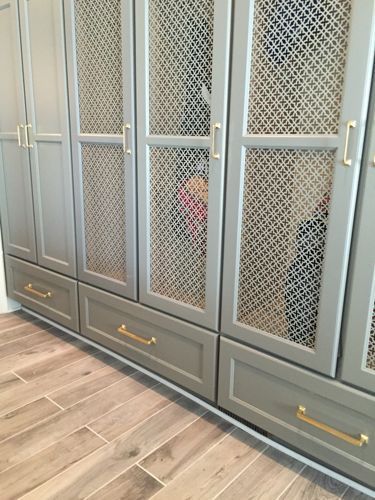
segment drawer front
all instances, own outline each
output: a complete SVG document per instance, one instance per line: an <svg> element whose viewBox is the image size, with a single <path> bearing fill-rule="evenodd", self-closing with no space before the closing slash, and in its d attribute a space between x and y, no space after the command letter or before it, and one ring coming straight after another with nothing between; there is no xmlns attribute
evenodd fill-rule
<svg viewBox="0 0 375 500"><path fill-rule="evenodd" d="M77 282L74 280L17 259L6 255L7 288L9 297L13 298L25 306L73 330L78 331L79 327L78 312L78 305Z"/></svg>
<svg viewBox="0 0 375 500"><path fill-rule="evenodd" d="M79 288L81 324L81 333L116 352L156 372L178 384L212 401L216 395L216 383L217 335L185 322L151 310L143 306L112 295L108 293L80 283Z"/></svg>
<svg viewBox="0 0 375 500"><path fill-rule="evenodd" d="M375 486L375 398L371 396L264 354L230 340L221 338L220 343L219 386L219 405L245 419L261 427L306 454L310 455L373 487ZM368 436L368 443L360 446L346 442L345 438L353 438L357 444L361 434ZM304 407L305 411L298 411L299 406ZM334 435L336 430L340 433Z"/></svg>

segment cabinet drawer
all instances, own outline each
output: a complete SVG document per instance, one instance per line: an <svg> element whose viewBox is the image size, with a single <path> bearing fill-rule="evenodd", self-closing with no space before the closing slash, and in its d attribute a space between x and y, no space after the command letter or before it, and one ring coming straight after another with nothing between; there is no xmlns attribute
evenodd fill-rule
<svg viewBox="0 0 375 500"><path fill-rule="evenodd" d="M9 296L29 308L73 330L78 331L79 326L78 311L77 282L74 280L17 259L6 255L7 292Z"/></svg>
<svg viewBox="0 0 375 500"><path fill-rule="evenodd" d="M289 444L307 454L319 459L333 468L337 468L371 486L375 487L375 398L337 382L312 373L227 339L220 339L219 388L219 405L228 410L268 431ZM345 437L351 437L358 441L361 434L368 436L368 443L360 446L346 442ZM298 406L305 407L305 417L313 419L306 422L297 416ZM344 434L334 435L334 430L337 430ZM301 411L299 417L304 418Z"/></svg>
<svg viewBox="0 0 375 500"><path fill-rule="evenodd" d="M79 284L81 327L82 334L120 354L148 368L206 398L211 400L215 400L215 393L217 345L217 335L185 322L147 308L86 285Z"/></svg>

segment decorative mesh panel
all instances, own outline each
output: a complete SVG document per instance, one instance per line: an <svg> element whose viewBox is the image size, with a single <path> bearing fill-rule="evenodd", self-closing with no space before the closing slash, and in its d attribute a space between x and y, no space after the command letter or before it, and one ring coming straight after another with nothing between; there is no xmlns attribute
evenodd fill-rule
<svg viewBox="0 0 375 500"><path fill-rule="evenodd" d="M254 27L252 35L251 71L250 80L248 118L248 134L337 134L341 103L351 5L351 0L255 0Z"/></svg>
<svg viewBox="0 0 375 500"><path fill-rule="evenodd" d="M158 135L181 135L204 136L209 135L211 78L212 70L213 27L214 13L214 0L149 0L149 30L150 100L149 104L150 112L150 133Z"/></svg>
<svg viewBox="0 0 375 500"><path fill-rule="evenodd" d="M80 117L80 133L105 134L120 134L123 122L123 102L121 36L121 0L75 0L75 19L79 97Z"/></svg>
<svg viewBox="0 0 375 500"><path fill-rule="evenodd" d="M370 329L370 333L368 349L367 364L366 363L367 368L374 370L375 370L375 303L374 305L373 312L372 321Z"/></svg>
<svg viewBox="0 0 375 500"><path fill-rule="evenodd" d="M151 182L150 189L151 211L151 290L155 293L203 309L205 305L206 262L208 187L208 175L209 153L206 149L184 148L168 148L150 147L150 156Z"/></svg>
<svg viewBox="0 0 375 500"><path fill-rule="evenodd" d="M319 301L321 275L325 249L326 230L329 214L330 196L335 154L330 151L249 149L246 154L240 261L239 290L237 320L246 325L287 339L310 348L314 348Z"/></svg>
<svg viewBox="0 0 375 500"><path fill-rule="evenodd" d="M116 145L94 144L83 144L81 149L82 159L84 218L85 232L86 266L89 271L121 281L126 283L126 221L125 198L125 173L122 147Z"/></svg>

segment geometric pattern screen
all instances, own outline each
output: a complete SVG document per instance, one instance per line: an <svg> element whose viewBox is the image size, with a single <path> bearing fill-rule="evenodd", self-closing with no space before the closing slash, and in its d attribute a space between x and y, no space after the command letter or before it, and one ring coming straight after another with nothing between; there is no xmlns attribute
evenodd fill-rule
<svg viewBox="0 0 375 500"><path fill-rule="evenodd" d="M100 275L108 277L124 283L127 281L126 262L126 222L125 191L126 184L124 162L124 154L121 145L95 144L81 144L82 165L85 245L86 269Z"/></svg>
<svg viewBox="0 0 375 500"><path fill-rule="evenodd" d="M247 134L334 134L338 133L351 8L351 0L255 0L253 30L251 36L251 64Z"/></svg>
<svg viewBox="0 0 375 500"><path fill-rule="evenodd" d="M375 370L375 303L374 306L372 313L372 320L370 330L368 349L367 361L366 366L370 369Z"/></svg>
<svg viewBox="0 0 375 500"><path fill-rule="evenodd" d="M319 306L321 278L324 261L327 228L329 217L331 188L334 168L335 152L326 150L276 149L247 149L245 160L245 174L243 196L238 299L237 304L237 321L249 327L267 332L308 348L314 349Z"/></svg>
<svg viewBox="0 0 375 500"><path fill-rule="evenodd" d="M173 135L208 136L210 127L210 101L212 70L214 0L150 0L148 4L149 12L149 112L149 133L153 135Z"/></svg>
<svg viewBox="0 0 375 500"><path fill-rule="evenodd" d="M75 27L80 119L80 132L95 134L121 134L123 119L122 51L121 0L75 0Z"/></svg>

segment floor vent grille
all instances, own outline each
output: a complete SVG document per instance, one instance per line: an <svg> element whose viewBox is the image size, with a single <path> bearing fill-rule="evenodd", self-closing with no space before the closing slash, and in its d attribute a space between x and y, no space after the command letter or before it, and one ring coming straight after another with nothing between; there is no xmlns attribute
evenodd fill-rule
<svg viewBox="0 0 375 500"><path fill-rule="evenodd" d="M222 407L218 407L219 410L235 420L244 425L248 427L262 435L266 437L269 437L269 433L261 428L255 425L247 420L242 418L227 410Z"/></svg>

